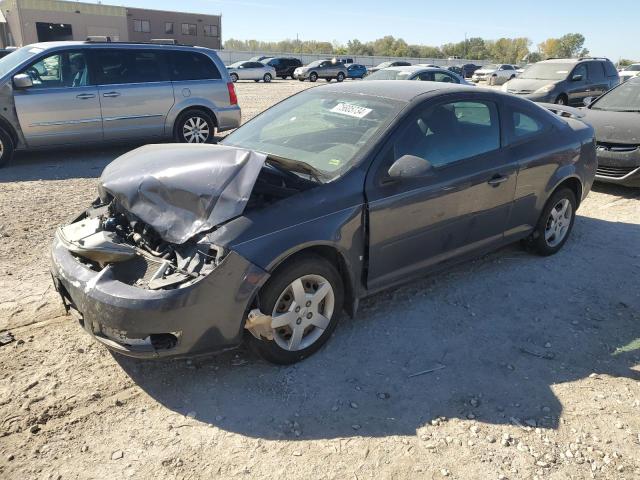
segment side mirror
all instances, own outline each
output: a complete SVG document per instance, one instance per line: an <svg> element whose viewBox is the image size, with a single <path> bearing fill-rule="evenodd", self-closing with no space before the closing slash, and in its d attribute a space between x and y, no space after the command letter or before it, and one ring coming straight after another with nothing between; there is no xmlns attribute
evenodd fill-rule
<svg viewBox="0 0 640 480"><path fill-rule="evenodd" d="M573 81L575 82L580 81L583 79L583 76L579 74L575 75L573 75L572 80Z"/></svg>
<svg viewBox="0 0 640 480"><path fill-rule="evenodd" d="M13 83L16 88L22 89L29 88L33 86L33 82L31 78L28 74L18 74L13 77Z"/></svg>
<svg viewBox="0 0 640 480"><path fill-rule="evenodd" d="M389 176L392 178L413 178L425 175L431 168L430 162L425 159L412 155L403 155L392 164L388 171Z"/></svg>

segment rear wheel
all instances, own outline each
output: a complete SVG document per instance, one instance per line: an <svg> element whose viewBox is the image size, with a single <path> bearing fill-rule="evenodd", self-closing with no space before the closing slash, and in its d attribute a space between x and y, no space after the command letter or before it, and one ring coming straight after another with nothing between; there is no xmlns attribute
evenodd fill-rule
<svg viewBox="0 0 640 480"><path fill-rule="evenodd" d="M249 337L250 344L262 357L271 362L279 364L290 364L302 360L315 352L328 340L336 326L343 306L344 289L341 277L334 266L321 257L314 255L307 255L285 265L272 276L262 289L259 295L261 311L271 315L271 326L270 339L262 337L256 338L252 333Z"/></svg>
<svg viewBox="0 0 640 480"><path fill-rule="evenodd" d="M14 149L14 145L11 137L4 129L0 128L0 167L6 165L11 159L13 155Z"/></svg>
<svg viewBox="0 0 640 480"><path fill-rule="evenodd" d="M562 187L553 194L548 201L542 213L535 230L529 238L528 242L538 254L545 256L554 254L560 250L566 242L572 229L575 220L577 203L574 192L570 188Z"/></svg>
<svg viewBox="0 0 640 480"><path fill-rule="evenodd" d="M238 75L234 73L230 74L230 76L231 79L233 83L234 81L234 83L238 81L239 79Z"/></svg>
<svg viewBox="0 0 640 480"><path fill-rule="evenodd" d="M215 122L211 116L206 112L202 110L189 110L181 115L176 123L174 135L176 141L180 143L208 143L213 140L215 131Z"/></svg>

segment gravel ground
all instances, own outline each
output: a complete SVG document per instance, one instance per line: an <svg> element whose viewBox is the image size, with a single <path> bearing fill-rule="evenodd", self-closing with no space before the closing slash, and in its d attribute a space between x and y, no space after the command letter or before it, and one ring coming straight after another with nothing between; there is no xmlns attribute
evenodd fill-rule
<svg viewBox="0 0 640 480"><path fill-rule="evenodd" d="M9 479L128 478L152 479L197 478L458 478L462 479L581 478L640 478L640 237L640 191L598 185L581 207L570 241L556 257L540 258L513 246L442 273L366 299L355 319L344 318L326 348L297 366L274 367L243 350L191 361L140 362L113 355L95 342L64 312L49 283L48 248L55 227L95 198L96 178L107 163L132 146L123 147L22 154L0 172L0 330L9 329L17 340L0 348L0 477ZM276 81L270 84L238 83L237 88L245 120L310 83Z"/></svg>

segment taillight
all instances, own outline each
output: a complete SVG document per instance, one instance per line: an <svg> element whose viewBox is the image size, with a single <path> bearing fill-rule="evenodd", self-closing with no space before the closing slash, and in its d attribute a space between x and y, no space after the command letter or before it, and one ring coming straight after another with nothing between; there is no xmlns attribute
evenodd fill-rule
<svg viewBox="0 0 640 480"><path fill-rule="evenodd" d="M229 99L230 105L235 105L238 103L237 96L235 90L235 88L233 82L228 82L227 84L229 96Z"/></svg>

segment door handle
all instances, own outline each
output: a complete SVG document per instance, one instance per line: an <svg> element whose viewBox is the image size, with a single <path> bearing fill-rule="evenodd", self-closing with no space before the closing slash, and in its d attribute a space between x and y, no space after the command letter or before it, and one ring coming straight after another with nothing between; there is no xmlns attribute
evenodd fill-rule
<svg viewBox="0 0 640 480"><path fill-rule="evenodd" d="M115 97L119 97L121 93L113 91L111 92L109 92L103 93L103 97L109 97L107 98Z"/></svg>
<svg viewBox="0 0 640 480"><path fill-rule="evenodd" d="M87 94L79 94L75 97L78 99L88 99L95 98L95 94L91 94L85 93Z"/></svg>
<svg viewBox="0 0 640 480"><path fill-rule="evenodd" d="M505 182L508 180L508 176L497 175L493 177L487 182L490 186L496 187Z"/></svg>

